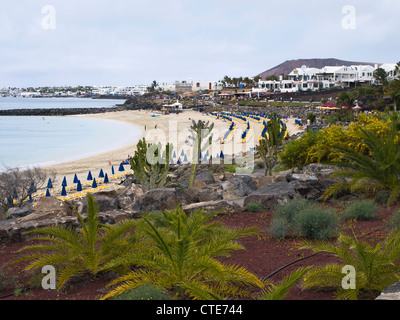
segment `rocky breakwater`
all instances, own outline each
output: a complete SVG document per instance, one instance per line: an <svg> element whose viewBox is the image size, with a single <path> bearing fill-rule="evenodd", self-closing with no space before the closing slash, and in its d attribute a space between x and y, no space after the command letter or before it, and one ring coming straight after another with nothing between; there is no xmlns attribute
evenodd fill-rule
<svg viewBox="0 0 400 320"><path fill-rule="evenodd" d="M92 114L96 114L108 112L112 112L121 111L125 109L121 106L115 107L93 108L58 108L36 109L20 109L0 110L0 115L3 116L65 116L69 115Z"/></svg>

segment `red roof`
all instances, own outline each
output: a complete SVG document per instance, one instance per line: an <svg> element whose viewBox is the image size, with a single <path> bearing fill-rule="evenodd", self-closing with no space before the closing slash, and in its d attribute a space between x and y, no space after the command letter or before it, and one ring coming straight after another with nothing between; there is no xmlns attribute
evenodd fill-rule
<svg viewBox="0 0 400 320"><path fill-rule="evenodd" d="M334 103L327 103L323 105L320 107L329 108L335 108L336 106L336 104Z"/></svg>

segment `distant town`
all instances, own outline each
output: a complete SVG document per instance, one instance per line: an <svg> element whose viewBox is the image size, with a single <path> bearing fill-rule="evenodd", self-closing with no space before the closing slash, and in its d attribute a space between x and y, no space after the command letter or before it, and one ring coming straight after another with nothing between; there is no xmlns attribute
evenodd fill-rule
<svg viewBox="0 0 400 320"><path fill-rule="evenodd" d="M175 81L174 83L153 81L150 85L116 86L95 86L20 88L0 88L0 97L92 97L111 96L117 97L139 96L156 91L181 94L187 92L197 92L204 93L212 91L216 93L225 89L242 89L239 94L250 97L266 93L293 93L307 91L311 92L336 88L350 88L369 85L381 85L383 80L389 82L400 75L399 63L386 63L386 64L339 66L326 66L322 68L314 68L304 65L291 71L288 75L272 76L264 78L258 76L250 78L246 77L231 78L227 76L214 81L197 81L191 80Z"/></svg>

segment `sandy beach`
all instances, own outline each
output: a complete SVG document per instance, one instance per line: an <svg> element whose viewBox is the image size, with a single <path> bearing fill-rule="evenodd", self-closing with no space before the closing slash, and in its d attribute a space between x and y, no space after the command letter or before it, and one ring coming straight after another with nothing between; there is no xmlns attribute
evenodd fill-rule
<svg viewBox="0 0 400 320"><path fill-rule="evenodd" d="M149 111L126 111L87 115L80 115L77 117L92 117L125 122L134 125L142 130L142 137L146 137L146 141L155 142L159 141L163 143L170 141L173 143L175 152L180 153L181 148L188 147L186 141L189 134L188 130L193 120L209 121L214 123L214 130L222 136L227 132L230 124L222 119L218 119L213 116L190 110L185 110L179 114L160 115L152 118L153 113ZM68 185L71 185L75 173L81 181L85 181L90 170L94 178L97 178L101 169L111 175L111 165L117 172L120 163L135 153L137 141L133 141L132 144L124 147L79 160L55 165L47 167L44 169L55 171L57 177L53 184L55 188L60 187L64 177L66 177ZM252 147L251 143L256 143L262 130L262 123L257 123L250 120L253 131L248 146ZM286 122L290 136L295 134L301 130L294 124L294 119L290 119ZM241 132L245 130L247 124L236 121L236 131ZM226 146L221 145L225 155L231 153L233 149ZM238 149L234 149L235 153Z"/></svg>

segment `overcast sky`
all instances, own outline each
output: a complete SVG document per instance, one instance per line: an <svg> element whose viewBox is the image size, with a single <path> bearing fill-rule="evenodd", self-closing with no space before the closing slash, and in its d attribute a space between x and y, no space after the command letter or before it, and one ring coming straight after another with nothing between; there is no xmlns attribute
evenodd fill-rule
<svg viewBox="0 0 400 320"><path fill-rule="evenodd" d="M122 85L149 84L153 80L170 82L187 79L213 81L226 76L254 76L287 60L302 58L335 58L353 61L386 63L394 63L400 61L400 0L373 1L369 0L305 0L301 1L281 0L242 0L146 0L142 1L122 0L68 0L0 0L0 88L5 87L84 85Z"/></svg>

